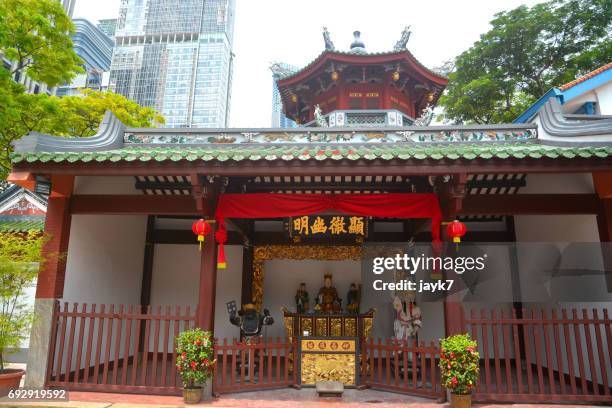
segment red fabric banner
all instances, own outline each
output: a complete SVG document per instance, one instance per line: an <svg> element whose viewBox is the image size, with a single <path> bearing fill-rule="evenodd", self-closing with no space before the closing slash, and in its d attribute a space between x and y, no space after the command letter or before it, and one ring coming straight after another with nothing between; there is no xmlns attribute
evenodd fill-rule
<svg viewBox="0 0 612 408"><path fill-rule="evenodd" d="M252 193L248 194L220 194L215 217L221 230L225 230L224 218L273 218L315 214L332 210L351 215L394 218L430 218L432 223L432 242L436 243L440 241L440 232L441 212L437 195L433 193L399 193L377 194L288 194L266 193Z"/></svg>

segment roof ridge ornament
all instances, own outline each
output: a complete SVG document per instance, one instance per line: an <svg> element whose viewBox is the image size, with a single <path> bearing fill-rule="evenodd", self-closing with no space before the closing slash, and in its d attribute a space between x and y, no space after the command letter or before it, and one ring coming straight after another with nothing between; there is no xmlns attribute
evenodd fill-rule
<svg viewBox="0 0 612 408"><path fill-rule="evenodd" d="M330 51L334 51L335 49L335 47L330 37L330 35L327 29L328 28L324 26L323 29L323 36L325 44L325 50Z"/></svg>
<svg viewBox="0 0 612 408"><path fill-rule="evenodd" d="M427 104L427 105L423 110L421 114L418 118L416 118L413 124L413 126L429 126L431 123L434 117L434 109L432 105L431 104Z"/></svg>
<svg viewBox="0 0 612 408"><path fill-rule="evenodd" d="M320 104L316 104L314 110L314 114L315 120L317 127L327 127L329 126L326 119L325 118L319 105Z"/></svg>
<svg viewBox="0 0 612 408"><path fill-rule="evenodd" d="M357 30L353 32L354 40L351 44L350 47L351 52L356 53L366 53L365 46L365 45L360 36L361 36L361 32Z"/></svg>
<svg viewBox="0 0 612 408"><path fill-rule="evenodd" d="M409 40L411 33L410 29L411 25L407 25L403 30L400 38L396 43L394 47L394 51L398 51L407 50L407 43Z"/></svg>

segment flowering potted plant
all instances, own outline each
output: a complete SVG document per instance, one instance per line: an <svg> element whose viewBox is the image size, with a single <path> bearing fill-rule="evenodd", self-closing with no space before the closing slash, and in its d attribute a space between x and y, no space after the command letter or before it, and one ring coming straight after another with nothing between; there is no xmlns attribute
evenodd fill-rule
<svg viewBox="0 0 612 408"><path fill-rule="evenodd" d="M442 385L450 391L451 395L451 406L454 408L469 408L471 405L471 394L479 375L479 354L477 351L477 342L471 339L468 333L464 335L456 335L445 338L440 341L440 359L439 366L441 371Z"/></svg>
<svg viewBox="0 0 612 408"><path fill-rule="evenodd" d="M177 338L177 359L176 364L178 371L182 378L183 382L183 396L185 403L190 404L198 403L202 398L203 392L203 388L213 376L216 361L214 358L214 344L211 332L201 330L196 328L182 332Z"/></svg>

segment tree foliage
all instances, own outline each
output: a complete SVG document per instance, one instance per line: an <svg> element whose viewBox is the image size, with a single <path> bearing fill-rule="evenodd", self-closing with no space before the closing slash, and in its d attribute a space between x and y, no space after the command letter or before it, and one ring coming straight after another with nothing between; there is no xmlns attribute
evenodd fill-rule
<svg viewBox="0 0 612 408"><path fill-rule="evenodd" d="M0 106L0 146L2 153L0 157L0 179L5 178L10 170L10 154L12 150L11 143L32 131L61 136L70 136L85 137L94 135L97 131L104 114L108 110L112 111L125 125L132 127L148 127L155 126L164 122L164 118L151 108L144 107L120 95L110 92L95 91L84 89L82 95L59 97L37 94L18 93L13 96L7 105Z"/></svg>
<svg viewBox="0 0 612 408"><path fill-rule="evenodd" d="M455 59L455 71L449 74L449 84L445 93L440 100L440 105L445 107L445 118L460 123L489 123L510 122L551 88L563 84L612 60L612 0L551 0L531 7L524 6L496 14L491 23L492 28L486 33L470 48Z"/></svg>
<svg viewBox="0 0 612 408"><path fill-rule="evenodd" d="M156 112L153 108L141 106L137 103L113 92L106 92L82 89L82 96L68 96L57 99L61 114L57 116L53 129L49 130L53 134L86 137L96 133L102 117L107 110L112 111L114 115L126 125L130 127L149 127L164 124L164 118Z"/></svg>
<svg viewBox="0 0 612 408"><path fill-rule="evenodd" d="M51 87L70 80L74 77L76 73L82 72L81 61L74 51L70 35L74 33L74 26L69 16L67 16L60 2L56 0L0 0L0 52L16 63L12 69L12 74L18 71L22 75L26 75L37 81L45 83Z"/></svg>
<svg viewBox="0 0 612 408"><path fill-rule="evenodd" d="M25 290L32 285L43 259L41 255L41 250L44 240L42 234L35 232L31 232L24 235L20 235L12 233L0 233L0 372L4 370L4 359L6 354L17 349L21 344L28 332L32 317L32 312L24 298Z"/></svg>
<svg viewBox="0 0 612 408"><path fill-rule="evenodd" d="M152 109L144 107L122 96L109 92L83 90L82 95L58 98L44 94L27 94L23 86L13 80L17 72L52 87L70 80L83 69L79 66L82 62L73 50L70 36L74 31L74 26L57 0L0 0L0 53L15 62L9 71L0 65L0 180L5 179L10 170L11 143L32 131L54 135L86 137L95 134L106 110L110 110L126 125L134 127L148 127L163 123L163 118Z"/></svg>

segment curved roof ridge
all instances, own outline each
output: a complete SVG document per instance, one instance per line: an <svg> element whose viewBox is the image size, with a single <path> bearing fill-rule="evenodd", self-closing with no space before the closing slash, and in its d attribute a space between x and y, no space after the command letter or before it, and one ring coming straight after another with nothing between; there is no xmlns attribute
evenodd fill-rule
<svg viewBox="0 0 612 408"><path fill-rule="evenodd" d="M612 68L612 62L609 63L590 72L565 84L558 87L561 91L565 91L591 78Z"/></svg>
<svg viewBox="0 0 612 408"><path fill-rule="evenodd" d="M420 62L408 49L403 49L405 50L393 51L369 52L356 54L356 53L348 51L330 50L325 50L319 54L316 58L312 60L302 68L288 75L284 76L279 79L279 82L285 82L297 77L321 63L327 58L333 58L334 55L341 56L374 57L379 56L391 56L395 55L399 57L406 54L418 67L423 69L431 75L447 82L448 78L430 69Z"/></svg>

